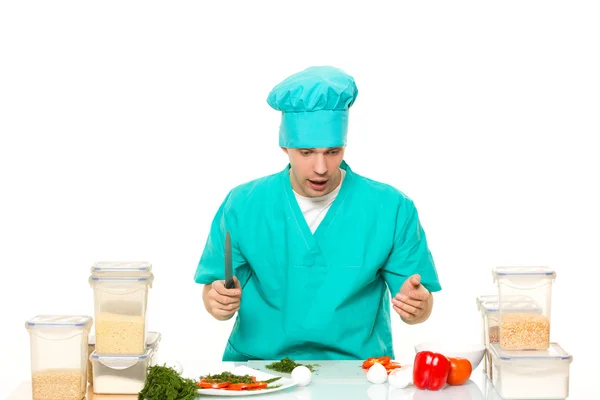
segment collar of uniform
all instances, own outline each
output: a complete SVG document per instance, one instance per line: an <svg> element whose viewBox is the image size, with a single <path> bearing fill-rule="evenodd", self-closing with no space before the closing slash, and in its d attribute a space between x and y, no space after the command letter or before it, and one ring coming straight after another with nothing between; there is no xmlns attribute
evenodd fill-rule
<svg viewBox="0 0 600 400"><path fill-rule="evenodd" d="M304 218L294 194L291 183L289 171L291 167L289 163L279 176L282 181L284 190L288 204L309 248L313 252L318 251L319 246L316 238L325 234L328 228L335 219L340 208L344 202L348 193L353 190L354 179L354 174L348 164L344 160L339 167L346 171L344 182L330 208L314 234L311 231Z"/></svg>

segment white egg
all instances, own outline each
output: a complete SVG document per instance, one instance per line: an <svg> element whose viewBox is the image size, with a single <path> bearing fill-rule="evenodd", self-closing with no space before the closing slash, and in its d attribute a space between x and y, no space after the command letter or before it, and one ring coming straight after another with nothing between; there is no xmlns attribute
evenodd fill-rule
<svg viewBox="0 0 600 400"><path fill-rule="evenodd" d="M387 371L384 366L378 363L376 363L370 367L367 373L367 378L371 383L378 384L384 383L388 377Z"/></svg>
<svg viewBox="0 0 600 400"><path fill-rule="evenodd" d="M412 383L412 369L408 368L398 368L391 371L388 378L389 385L395 388L405 388Z"/></svg>
<svg viewBox="0 0 600 400"><path fill-rule="evenodd" d="M304 386L308 385L311 381L312 376L312 372L305 366L298 366L293 369L291 376L292 380L299 386Z"/></svg>

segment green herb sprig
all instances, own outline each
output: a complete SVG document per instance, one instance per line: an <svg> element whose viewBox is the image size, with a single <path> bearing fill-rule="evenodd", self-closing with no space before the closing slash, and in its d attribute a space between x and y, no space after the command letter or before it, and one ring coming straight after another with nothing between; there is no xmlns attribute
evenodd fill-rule
<svg viewBox="0 0 600 400"><path fill-rule="evenodd" d="M232 384L243 383L250 384L254 382L253 378L249 375L236 375L230 372L223 372L223 373L211 375L201 376L199 380L205 379L209 383L228 382Z"/></svg>
<svg viewBox="0 0 600 400"><path fill-rule="evenodd" d="M144 388L138 393L138 400L194 400L198 395L196 383L193 379L184 378L172 368L164 366L156 365L148 368L148 372Z"/></svg>
<svg viewBox="0 0 600 400"><path fill-rule="evenodd" d="M291 373L296 366L301 366L303 365L308 368L312 372L314 372L314 367L320 366L317 364L301 364L296 362L288 357L286 357L280 361L271 363L265 367L278 372L285 373Z"/></svg>

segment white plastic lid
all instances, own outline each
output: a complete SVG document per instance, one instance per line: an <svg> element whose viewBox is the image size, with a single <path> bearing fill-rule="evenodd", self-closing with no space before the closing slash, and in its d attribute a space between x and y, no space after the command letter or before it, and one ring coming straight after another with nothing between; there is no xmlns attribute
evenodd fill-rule
<svg viewBox="0 0 600 400"><path fill-rule="evenodd" d="M43 327L70 328L82 328L82 329L91 327L93 321L92 317L84 315L38 315L26 322L26 326L28 329L38 327Z"/></svg>
<svg viewBox="0 0 600 400"><path fill-rule="evenodd" d="M136 355L101 355L96 352L96 349L90 356L90 361L97 361L110 368L119 370L120 369L125 369L137 364L139 361L147 359L155 350L151 348L147 348L144 354Z"/></svg>
<svg viewBox="0 0 600 400"><path fill-rule="evenodd" d="M155 349L160 341L161 337L161 334L157 332L147 332L146 337L146 348L153 349ZM88 346L95 346L96 341L95 334L90 334L88 340Z"/></svg>
<svg viewBox="0 0 600 400"><path fill-rule="evenodd" d="M91 268L91 273L122 273L126 272L139 273L150 273L152 269L152 264L148 262L113 262L105 261L95 263Z"/></svg>
<svg viewBox="0 0 600 400"><path fill-rule="evenodd" d="M502 362L530 360L549 361L572 361L572 355L564 351L558 343L550 343L549 348L545 350L505 350L501 348L500 343L490 343L493 355Z"/></svg>
<svg viewBox="0 0 600 400"><path fill-rule="evenodd" d="M491 302L497 302L498 300L498 295L481 295L476 298L476 302L479 310L480 309L482 308L484 304Z"/></svg>
<svg viewBox="0 0 600 400"><path fill-rule="evenodd" d="M146 345L148 348L155 349L158 345L161 339L161 334L157 332L148 332L146 338Z"/></svg>
<svg viewBox="0 0 600 400"><path fill-rule="evenodd" d="M548 267L517 266L512 266L510 267L496 267L491 271L495 279L504 276L535 276L552 278L556 278L556 272Z"/></svg>
<svg viewBox="0 0 600 400"><path fill-rule="evenodd" d="M541 311L540 307L537 304L531 297L523 295L511 295L503 297L503 305L505 310L518 311ZM477 299L478 310L480 311L484 310L487 312L495 312L499 311L500 299L498 295L490 295L488 296L479 296Z"/></svg>
<svg viewBox="0 0 600 400"><path fill-rule="evenodd" d="M146 276L114 276L106 275L98 276L94 274L90 275L89 281L90 285L97 283L110 283L116 285L146 284L151 288L155 276L151 273Z"/></svg>

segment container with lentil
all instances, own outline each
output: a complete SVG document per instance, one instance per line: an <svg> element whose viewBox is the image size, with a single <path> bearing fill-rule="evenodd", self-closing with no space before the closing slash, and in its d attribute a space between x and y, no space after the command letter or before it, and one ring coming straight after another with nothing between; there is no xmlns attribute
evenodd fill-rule
<svg viewBox="0 0 600 400"><path fill-rule="evenodd" d="M506 350L547 350L550 344L552 286L556 277L556 272L546 267L496 267L493 271L494 281L498 284L499 307L499 325L500 347ZM530 297L539 308L539 312L532 312L515 309L508 296L523 295Z"/></svg>
<svg viewBox="0 0 600 400"><path fill-rule="evenodd" d="M30 345L32 392L32 400L80 400L85 397L87 385L87 374L88 336L90 332L93 320L90 316L80 315L39 315L26 322L26 328L30 335Z"/></svg>
<svg viewBox="0 0 600 400"><path fill-rule="evenodd" d="M493 364L489 349L491 344L500 342L499 302L499 297L496 295L478 296L476 303L482 318L483 344L484 342L486 350L484 354L484 363L483 367L484 371L492 381L493 377ZM515 295L506 297L506 309L510 309L514 312L518 312L534 314L540 314L541 310L531 298L521 295Z"/></svg>

